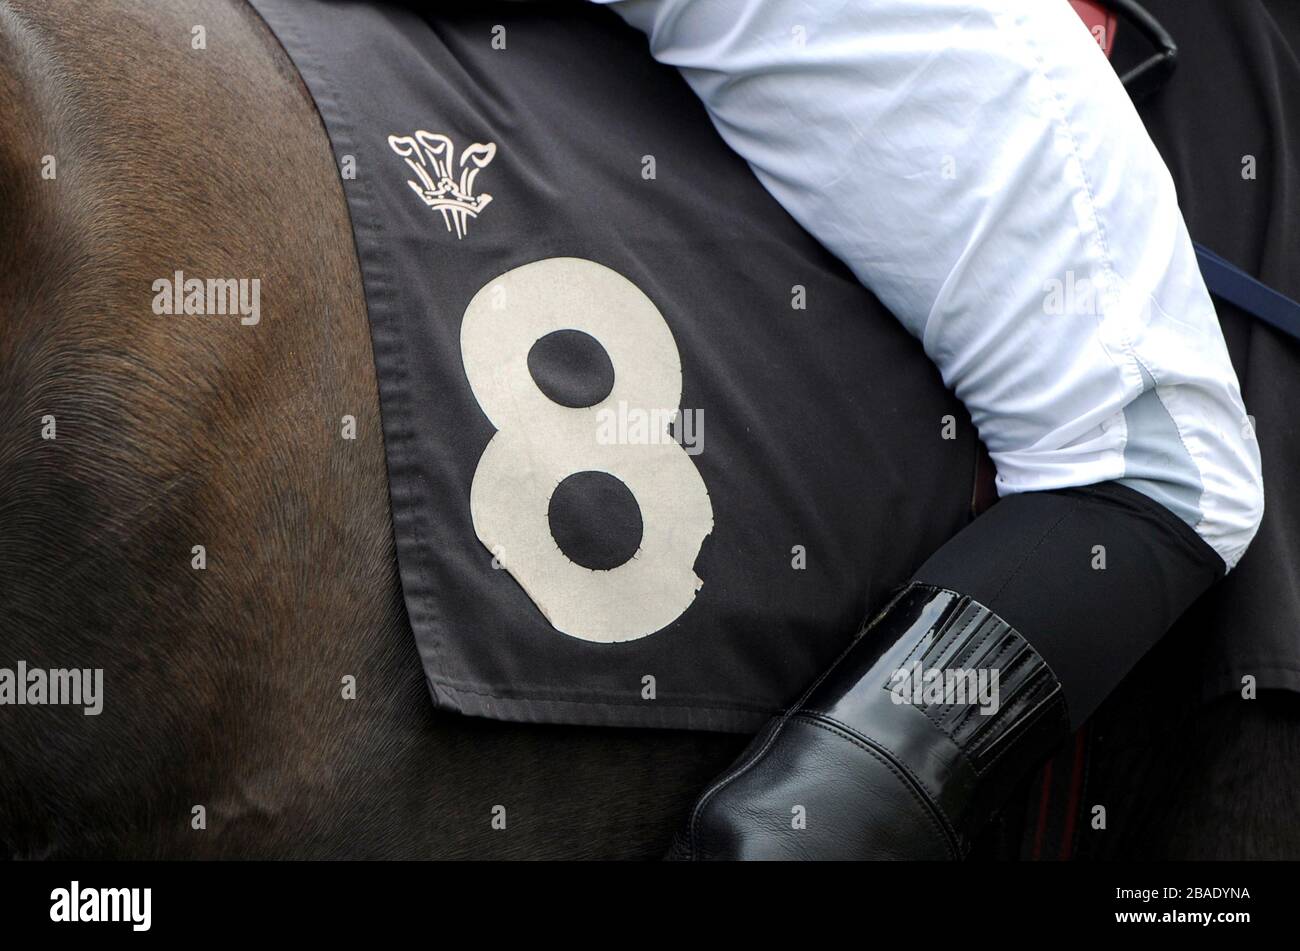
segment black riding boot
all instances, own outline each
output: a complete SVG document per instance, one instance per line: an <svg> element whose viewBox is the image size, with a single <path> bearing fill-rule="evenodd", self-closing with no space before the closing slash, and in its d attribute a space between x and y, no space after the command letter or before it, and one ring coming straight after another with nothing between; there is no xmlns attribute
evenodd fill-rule
<svg viewBox="0 0 1300 951"><path fill-rule="evenodd" d="M1069 722L1060 685L1044 661L1016 630L979 603L947 589L911 583L872 621L842 657L787 714L772 721L740 758L699 800L669 857L684 859L953 859L965 856L975 835L1012 788L1069 734Z"/></svg>
<svg viewBox="0 0 1300 951"><path fill-rule="evenodd" d="M1158 504L1125 486L1106 483L1086 488L1016 495L1002 500L937 551L798 704L768 725L731 769L698 800L670 858L959 858L1020 781L1086 718L1193 601L1223 574L1223 560L1186 525Z"/></svg>

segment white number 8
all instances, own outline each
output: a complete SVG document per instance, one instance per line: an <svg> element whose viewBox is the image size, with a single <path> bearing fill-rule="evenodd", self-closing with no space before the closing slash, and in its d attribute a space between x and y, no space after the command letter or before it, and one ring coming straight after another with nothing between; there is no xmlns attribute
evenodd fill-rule
<svg viewBox="0 0 1300 951"><path fill-rule="evenodd" d="M689 456L667 434L668 423L680 405L682 380L680 357L666 320L646 295L619 273L587 259L549 258L512 269L479 290L466 309L461 330L461 353L469 384L482 409L497 431L478 462L470 493L471 516L477 537L504 565L556 630L583 640L608 643L642 638L672 624L691 604L702 583L693 570L694 561L713 524L712 506L704 482ZM599 470L623 481L640 507L643 530L640 548L627 562L608 570L591 570L570 560L556 544L549 525L548 504L553 491L568 475ZM615 370L611 393L593 407L571 408L552 401L536 386L528 367L528 354L536 341L557 330L579 330L603 345ZM663 429L647 442L610 444L598 441L599 411L620 406L643 411Z"/></svg>

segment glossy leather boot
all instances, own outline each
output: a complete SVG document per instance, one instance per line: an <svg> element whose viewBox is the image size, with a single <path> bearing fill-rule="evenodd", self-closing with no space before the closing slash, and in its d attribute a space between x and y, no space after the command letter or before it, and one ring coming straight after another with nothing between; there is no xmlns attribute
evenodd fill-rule
<svg viewBox="0 0 1300 951"><path fill-rule="evenodd" d="M836 663L790 711L768 724L741 757L700 797L668 857L674 859L958 859L966 856L973 839L1024 777L1043 762L1070 733L1065 701L1055 675L1019 632L981 604L950 590L912 583L872 621Z"/></svg>

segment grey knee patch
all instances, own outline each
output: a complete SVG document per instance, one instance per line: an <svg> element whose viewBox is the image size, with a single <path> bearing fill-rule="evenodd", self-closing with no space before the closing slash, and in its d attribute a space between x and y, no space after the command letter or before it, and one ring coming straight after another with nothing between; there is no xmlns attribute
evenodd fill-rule
<svg viewBox="0 0 1300 951"><path fill-rule="evenodd" d="M1124 452L1125 476L1117 481L1149 497L1174 513L1181 520L1193 528L1202 521L1203 515L1200 506L1203 489L1200 473L1182 441L1175 422L1156 392L1154 380L1144 367L1140 367L1145 390L1125 407L1124 414L1129 437Z"/></svg>

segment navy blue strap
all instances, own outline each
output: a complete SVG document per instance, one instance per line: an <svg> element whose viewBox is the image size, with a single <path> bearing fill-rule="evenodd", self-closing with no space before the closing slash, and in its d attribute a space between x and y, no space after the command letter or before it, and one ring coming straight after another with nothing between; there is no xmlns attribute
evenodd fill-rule
<svg viewBox="0 0 1300 951"><path fill-rule="evenodd" d="M1194 244L1203 277L1211 293L1229 302L1295 339L1300 340L1300 304L1269 287L1199 243Z"/></svg>

